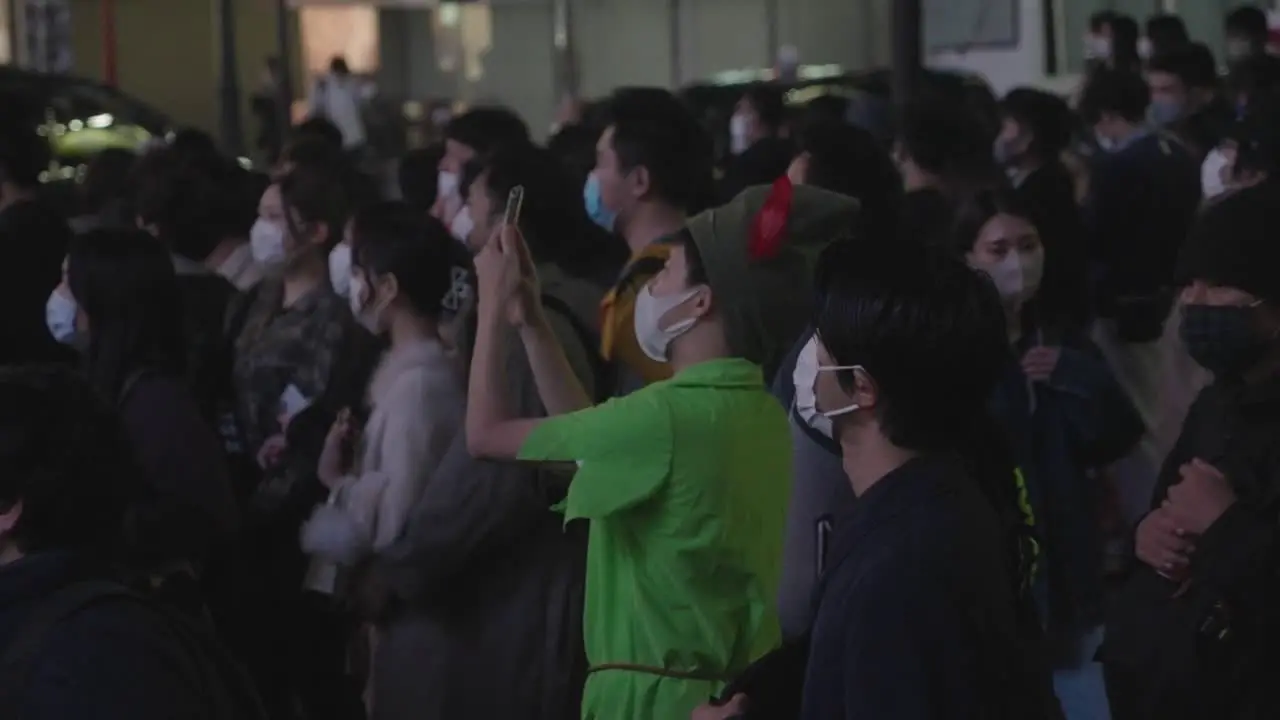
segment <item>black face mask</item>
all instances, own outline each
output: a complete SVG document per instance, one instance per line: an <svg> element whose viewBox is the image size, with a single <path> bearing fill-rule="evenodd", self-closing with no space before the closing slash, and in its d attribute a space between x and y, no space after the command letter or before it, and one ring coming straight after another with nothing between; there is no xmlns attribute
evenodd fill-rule
<svg viewBox="0 0 1280 720"><path fill-rule="evenodd" d="M1191 304L1184 307L1180 331L1181 338L1190 356L1200 365L1218 377L1238 377L1262 360L1270 344L1259 337L1256 328L1256 308L1248 306L1215 306Z"/></svg>

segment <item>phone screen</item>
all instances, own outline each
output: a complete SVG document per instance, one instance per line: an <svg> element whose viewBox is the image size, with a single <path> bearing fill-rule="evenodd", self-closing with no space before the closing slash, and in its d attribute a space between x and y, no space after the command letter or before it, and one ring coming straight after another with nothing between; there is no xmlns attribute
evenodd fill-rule
<svg viewBox="0 0 1280 720"><path fill-rule="evenodd" d="M518 224L523 202L524 190L523 186L516 185L509 194L503 220L503 224L509 226L513 226Z"/></svg>

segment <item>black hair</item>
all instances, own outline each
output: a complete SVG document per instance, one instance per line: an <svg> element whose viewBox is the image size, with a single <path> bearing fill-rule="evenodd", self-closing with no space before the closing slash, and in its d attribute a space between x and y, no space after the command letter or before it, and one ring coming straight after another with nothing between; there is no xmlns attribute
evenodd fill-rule
<svg viewBox="0 0 1280 720"><path fill-rule="evenodd" d="M1074 116L1066 102L1059 96L1033 88L1022 87L1011 90L1001 101L1000 106L1002 115L1012 120L1032 135L1030 150L1040 160L1054 160L1070 146L1073 136Z"/></svg>
<svg viewBox="0 0 1280 720"><path fill-rule="evenodd" d="M363 209L354 215L352 225L352 265L363 269L371 284L377 276L393 275L400 291L418 315L437 320L444 311L458 311L459 306L449 307L450 302L456 302L461 291L454 286L463 277L469 277L470 260L461 246L438 219L424 215L405 202L383 202Z"/></svg>
<svg viewBox="0 0 1280 720"><path fill-rule="evenodd" d="M868 130L840 122L818 121L806 124L797 136L797 151L808 156L805 184L825 189L858 199L861 205L860 218L861 231L880 241L891 241L898 225L903 195L901 181L889 153Z"/></svg>
<svg viewBox="0 0 1280 720"><path fill-rule="evenodd" d="M816 279L819 299L815 325L818 337L838 365L859 365L874 379L880 393L875 412L883 433L896 447L919 452L959 451L962 434L956 432L984 409L1009 356L1002 304L994 286L957 258L912 243L838 242L823 252ZM853 372L841 371L837 376L843 388L852 388Z"/></svg>
<svg viewBox="0 0 1280 720"><path fill-rule="evenodd" d="M140 474L129 440L112 404L103 401L81 377L71 371L44 366L0 368L0 460L6 471L0 474L0 509L7 511L20 501L23 509L9 537L24 554L63 549L101 557L119 547L130 507L141 490Z"/></svg>
<svg viewBox="0 0 1280 720"><path fill-rule="evenodd" d="M21 188L33 188L38 186L41 173L47 171L52 159L52 151L46 138L38 134L37 128L24 121L28 116L20 111L11 113L6 109L7 118L0 123L0 182L7 181Z"/></svg>
<svg viewBox="0 0 1280 720"><path fill-rule="evenodd" d="M1171 14L1159 14L1149 17L1145 24L1145 35L1151 41L1153 56L1172 51L1188 45L1191 41L1185 24L1181 17Z"/></svg>
<svg viewBox="0 0 1280 720"><path fill-rule="evenodd" d="M438 197L438 168L445 151L442 143L437 143L425 148L412 150L402 156L398 170L398 185L402 199L413 207L424 213L428 213Z"/></svg>
<svg viewBox="0 0 1280 720"><path fill-rule="evenodd" d="M684 250L686 271L686 286L709 285L710 281L700 252L691 232L686 227L666 240L666 242L679 246Z"/></svg>
<svg viewBox="0 0 1280 720"><path fill-rule="evenodd" d="M1224 29L1226 34L1240 37L1247 40L1259 49L1265 46L1269 37L1268 19L1265 12L1261 9L1254 6L1247 5L1238 7L1227 14L1224 21Z"/></svg>
<svg viewBox="0 0 1280 720"><path fill-rule="evenodd" d="M242 234L246 230L241 181L244 171L235 163L220 156L208 157L179 152L175 147L155 150L138 164L136 174L136 214L146 223L155 227L161 240L175 252L198 263L204 261L224 239Z"/></svg>
<svg viewBox="0 0 1280 720"><path fill-rule="evenodd" d="M331 121L324 117L317 116L309 118L293 128L291 145L306 138L315 138L323 141L333 148L340 152L343 147L343 136L341 130Z"/></svg>
<svg viewBox="0 0 1280 720"><path fill-rule="evenodd" d="M982 230L990 220L999 215L1009 215L1033 222L1033 215L1030 209L1020 198L1013 188L1005 184L974 192L957 205L951 240L951 251L958 257L962 259L974 249Z"/></svg>
<svg viewBox="0 0 1280 720"><path fill-rule="evenodd" d="M444 137L472 149L477 155L484 155L506 146L528 144L530 140L529 129L523 120L511 110L501 107L480 107L471 110L450 120L444 130Z"/></svg>
<svg viewBox="0 0 1280 720"><path fill-rule="evenodd" d="M1174 76L1187 89L1193 88L1193 81L1201 81L1204 79L1196 77L1196 73L1202 69L1195 66L1197 59L1192 57L1188 46L1175 49L1155 55L1148 61L1147 73L1160 73Z"/></svg>
<svg viewBox="0 0 1280 720"><path fill-rule="evenodd" d="M1133 123L1144 121L1150 101L1150 90L1144 78L1135 72L1122 69L1103 68L1095 72L1086 85L1079 103L1079 114L1089 124L1096 124L1104 114L1113 114Z"/></svg>
<svg viewBox="0 0 1280 720"><path fill-rule="evenodd" d="M613 93L608 105L608 126L613 128L612 145L622 172L628 172L641 166L647 170L654 195L663 201L689 214L700 212L714 201L713 144L710 136L687 107L673 93L661 88L624 88Z"/></svg>
<svg viewBox="0 0 1280 720"><path fill-rule="evenodd" d="M921 96L907 104L901 114L897 135L901 150L914 164L923 170L939 177L947 194L953 194L973 183L985 183L1000 173L994 162L991 150L995 135L981 120L971 113L956 109L954 100L945 95Z"/></svg>
<svg viewBox="0 0 1280 720"><path fill-rule="evenodd" d="M1109 28L1116 15L1115 11L1103 10L1094 13L1089 17L1088 24L1090 31L1096 34L1100 33L1104 30Z"/></svg>
<svg viewBox="0 0 1280 720"><path fill-rule="evenodd" d="M187 128L177 132L173 140L168 147L169 153L174 156L179 164L194 166L203 169L219 166L227 160L218 148L217 143L209 133L197 129Z"/></svg>
<svg viewBox="0 0 1280 720"><path fill-rule="evenodd" d="M1109 24L1111 31L1112 63L1115 68L1137 70L1141 64L1138 49L1138 42L1140 34L1138 24L1133 17L1123 14L1115 14Z"/></svg>
<svg viewBox="0 0 1280 720"><path fill-rule="evenodd" d="M477 192L477 179L482 182L495 213L503 213L510 191L517 186L525 187L520 224L532 256L538 262L550 263L577 277L593 279L620 269L627 256L626 246L589 220L582 199L582 189L548 150L531 145L504 148L469 165L462 181L465 194Z"/></svg>
<svg viewBox="0 0 1280 720"><path fill-rule="evenodd" d="M132 206L133 170L138 161L137 153L119 148L108 148L98 153L88 162L80 194L81 205L79 211L83 214L101 215L110 212L114 218L132 221L134 214Z"/></svg>
<svg viewBox="0 0 1280 720"><path fill-rule="evenodd" d="M350 68L345 58L341 56L336 56L331 59L329 68L332 73L339 75L346 75L350 74Z"/></svg>
<svg viewBox="0 0 1280 720"><path fill-rule="evenodd" d="M1251 56L1232 65L1227 80L1228 89L1235 95L1250 99L1254 96L1270 92L1280 87L1280 58L1264 54Z"/></svg>
<svg viewBox="0 0 1280 720"><path fill-rule="evenodd" d="M548 140L547 149L568 171L573 182L579 188L584 186L596 162L596 146L601 134L600 129L584 124L572 124L562 128Z"/></svg>
<svg viewBox="0 0 1280 720"><path fill-rule="evenodd" d="M303 239L310 230L318 226L326 228L327 232L324 248L327 252L341 240L349 214L349 199L345 180L340 172L320 167L298 166L278 181L285 219L290 235L296 239Z"/></svg>
<svg viewBox="0 0 1280 720"><path fill-rule="evenodd" d="M785 113L786 107L784 90L781 86L771 83L760 83L748 87L742 96L755 111L763 126L776 133L783 127L786 117Z"/></svg>
<svg viewBox="0 0 1280 720"><path fill-rule="evenodd" d="M144 231L119 229L98 229L73 239L68 255L67 276L69 288L78 306L89 319L88 376L95 389L109 402L117 402L125 383L132 374L144 370L156 370L179 376L185 371L186 349L183 333L182 302L171 257L162 242Z"/></svg>

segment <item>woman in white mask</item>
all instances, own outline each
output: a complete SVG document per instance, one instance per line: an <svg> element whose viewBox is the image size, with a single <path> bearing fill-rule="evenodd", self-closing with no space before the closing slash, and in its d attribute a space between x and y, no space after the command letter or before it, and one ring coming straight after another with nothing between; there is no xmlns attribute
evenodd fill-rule
<svg viewBox="0 0 1280 720"><path fill-rule="evenodd" d="M1102 639L1103 581L1103 531L1097 521L1097 507L1107 488L1097 478L1096 470L1115 462L1136 445L1144 431L1143 423L1107 365L1087 339L1063 330L1036 312L1037 295L1045 272L1046 253L1028 213L1008 190L982 191L958 209L953 248L973 268L989 276L1003 303L1013 356L991 403L994 413L1003 426L1018 463L1026 516L1033 519L1040 548L1032 581L1041 616L1056 647L1055 687L1068 720L1109 718L1101 666L1092 659Z"/></svg>
<svg viewBox="0 0 1280 720"><path fill-rule="evenodd" d="M464 379L440 339L440 319L466 293L452 288L467 276L453 273L453 268L466 260L438 221L422 217L404 203L383 203L364 209L351 223L350 309L357 322L372 334L389 339L389 346L369 386L370 415L360 442L360 452L352 456L350 444L356 433L349 411L341 413L327 437L318 468L319 479L333 492L331 505L321 508L303 534L303 548L328 561L348 564L391 543L399 534L410 508L460 428L465 410Z"/></svg>

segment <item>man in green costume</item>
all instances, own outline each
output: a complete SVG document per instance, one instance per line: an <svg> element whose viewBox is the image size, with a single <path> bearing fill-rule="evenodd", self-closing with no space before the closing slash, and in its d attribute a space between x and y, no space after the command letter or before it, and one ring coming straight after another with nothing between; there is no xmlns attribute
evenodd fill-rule
<svg viewBox="0 0 1280 720"><path fill-rule="evenodd" d="M638 295L634 329L641 349L655 361L670 362L674 377L594 407L575 379L541 311L536 278L517 230L505 227L476 258L479 288L477 341L472 362L466 431L472 454L497 459L576 463L578 468L562 508L567 520L590 519L584 628L590 668L581 717L617 720L685 718L737 673L780 641L775 604L790 478L790 434L785 413L766 388L761 365L774 364L807 322L813 259L822 246L852 230L857 202L813 188L793 187L784 179L774 186L749 189L725 207L696 216L673 240L665 267ZM512 419L501 394L503 323L517 324L549 419Z"/></svg>

